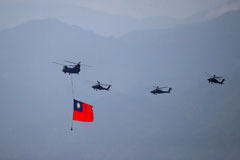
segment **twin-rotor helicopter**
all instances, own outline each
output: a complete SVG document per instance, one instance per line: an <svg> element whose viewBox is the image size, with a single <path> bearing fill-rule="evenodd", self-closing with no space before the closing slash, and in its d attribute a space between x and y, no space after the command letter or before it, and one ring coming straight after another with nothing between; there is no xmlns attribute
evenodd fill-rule
<svg viewBox="0 0 240 160"><path fill-rule="evenodd" d="M81 70L81 66L83 66L90 67L90 66L83 64L80 63L82 62L78 62L78 63L65 60L64 60L65 62L72 63L72 65L69 65L63 64L56 62L52 62L59 65L62 65L63 67L62 72L66 73L64 74L68 73L69 75L72 74L79 74L79 73Z"/></svg>

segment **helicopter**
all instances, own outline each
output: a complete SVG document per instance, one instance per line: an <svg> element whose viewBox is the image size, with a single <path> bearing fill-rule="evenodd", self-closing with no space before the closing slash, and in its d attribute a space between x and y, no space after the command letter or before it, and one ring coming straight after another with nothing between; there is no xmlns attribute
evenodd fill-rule
<svg viewBox="0 0 240 160"><path fill-rule="evenodd" d="M170 93L172 89L173 88L168 87L164 87L154 86L152 87L155 88L155 89L151 91L152 94L157 95L157 94ZM167 91L161 90L164 88L168 88L168 90Z"/></svg>
<svg viewBox="0 0 240 160"><path fill-rule="evenodd" d="M63 67L62 72L66 73L64 74L68 73L69 75L72 74L79 74L80 70L81 71L80 67L83 66L85 66L90 67L90 66L82 64L80 63L82 62L78 62L78 63L65 60L64 61L66 62L74 64L75 65L67 65L55 62L52 62L59 65L62 65Z"/></svg>
<svg viewBox="0 0 240 160"><path fill-rule="evenodd" d="M92 86L93 89L97 91L98 90L105 90L109 91L109 90L111 86L112 85L105 84L101 84L97 79L97 84ZM89 81L90 83L94 83L95 84L94 82ZM104 86L108 86L106 88L102 87Z"/></svg>
<svg viewBox="0 0 240 160"><path fill-rule="evenodd" d="M225 79L223 77L219 77L215 75L214 75L210 78L208 78L208 82L212 84L214 83L218 84L222 84L220 85L224 84Z"/></svg>

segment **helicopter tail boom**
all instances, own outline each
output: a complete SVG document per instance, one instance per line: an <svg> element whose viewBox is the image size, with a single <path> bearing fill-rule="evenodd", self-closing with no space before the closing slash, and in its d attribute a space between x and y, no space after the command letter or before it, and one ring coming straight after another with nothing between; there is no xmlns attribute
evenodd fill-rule
<svg viewBox="0 0 240 160"><path fill-rule="evenodd" d="M169 88L168 93L171 93L172 88Z"/></svg>
<svg viewBox="0 0 240 160"><path fill-rule="evenodd" d="M107 88L107 90L108 92L111 86L110 84Z"/></svg>
<svg viewBox="0 0 240 160"><path fill-rule="evenodd" d="M223 80L220 82L221 85L224 84L225 79L221 79Z"/></svg>

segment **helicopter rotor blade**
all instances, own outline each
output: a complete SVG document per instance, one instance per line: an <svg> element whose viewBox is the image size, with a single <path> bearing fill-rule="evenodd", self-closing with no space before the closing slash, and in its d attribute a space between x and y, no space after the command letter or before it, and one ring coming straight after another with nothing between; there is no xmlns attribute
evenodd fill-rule
<svg viewBox="0 0 240 160"><path fill-rule="evenodd" d="M106 86L110 86L111 85L105 84L100 83L100 85Z"/></svg>
<svg viewBox="0 0 240 160"><path fill-rule="evenodd" d="M105 86L109 86L111 85L105 84L100 83L99 85ZM89 81L88 82L93 84L97 84L99 83L96 83L100 81L95 82Z"/></svg>
<svg viewBox="0 0 240 160"><path fill-rule="evenodd" d="M96 84L96 82L88 81L89 83Z"/></svg>
<svg viewBox="0 0 240 160"><path fill-rule="evenodd" d="M107 84L103 84L99 81L97 79L97 85L99 83L101 85L106 86L110 86Z"/></svg>
<svg viewBox="0 0 240 160"><path fill-rule="evenodd" d="M205 72L205 73L207 77L212 77L214 75L212 75L207 72Z"/></svg>
<svg viewBox="0 0 240 160"><path fill-rule="evenodd" d="M168 88L170 87L165 86L167 87L161 87L158 89Z"/></svg>
<svg viewBox="0 0 240 160"><path fill-rule="evenodd" d="M66 60L63 61L70 63L77 65L78 64L80 64L82 66L88 67L92 67L91 66L83 64L80 63L82 62L78 62L78 63Z"/></svg>
<svg viewBox="0 0 240 160"><path fill-rule="evenodd" d="M63 61L74 64L79 64L77 63L66 60ZM79 61L79 63L80 63L80 62Z"/></svg>
<svg viewBox="0 0 240 160"><path fill-rule="evenodd" d="M83 64L80 63L81 66L89 67L93 67L88 65Z"/></svg>
<svg viewBox="0 0 240 160"><path fill-rule="evenodd" d="M52 63L64 66L66 65L56 62L52 62Z"/></svg>
<svg viewBox="0 0 240 160"><path fill-rule="evenodd" d="M215 78L222 79L220 78L224 78L222 77L216 76Z"/></svg>
<svg viewBox="0 0 240 160"><path fill-rule="evenodd" d="M152 88L151 88L147 88L145 89L152 90Z"/></svg>

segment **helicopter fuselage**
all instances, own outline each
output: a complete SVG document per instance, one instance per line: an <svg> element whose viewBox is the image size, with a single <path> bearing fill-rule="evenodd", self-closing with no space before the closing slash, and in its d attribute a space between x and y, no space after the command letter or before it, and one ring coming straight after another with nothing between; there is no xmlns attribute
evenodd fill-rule
<svg viewBox="0 0 240 160"><path fill-rule="evenodd" d="M93 89L97 91L98 90L107 90L108 91L110 89L111 85L110 85L106 88L105 88L100 85L95 85L91 87L93 88Z"/></svg>
<svg viewBox="0 0 240 160"><path fill-rule="evenodd" d="M209 78L208 81L209 83L213 83L220 84L222 85L225 79L222 79L222 81L220 81L215 78Z"/></svg>
<svg viewBox="0 0 240 160"><path fill-rule="evenodd" d="M168 91L164 91L160 89L156 89L151 91L151 93L155 95L160 94L166 93L170 93L172 88L168 88L170 89Z"/></svg>
<svg viewBox="0 0 240 160"><path fill-rule="evenodd" d="M81 69L80 70L80 66L78 63L77 65L71 68L72 67L64 66L62 71L65 73L74 74L79 74L79 73Z"/></svg>

